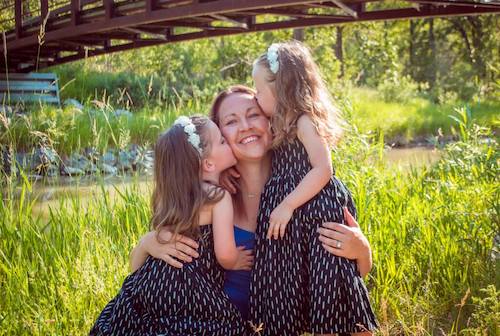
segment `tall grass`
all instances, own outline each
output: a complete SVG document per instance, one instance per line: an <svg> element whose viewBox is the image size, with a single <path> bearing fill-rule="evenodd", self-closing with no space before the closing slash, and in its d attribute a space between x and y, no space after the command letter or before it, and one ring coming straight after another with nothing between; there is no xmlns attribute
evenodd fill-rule
<svg viewBox="0 0 500 336"><path fill-rule="evenodd" d="M383 143L353 132L333 157L337 173L348 185L354 194L360 222L372 245L374 256L374 267L366 281L381 325L380 335L479 334L495 335L500 321L495 306L488 303L496 302L498 283L495 273L498 269L498 260L492 259L493 238L500 230L499 216L498 143L480 140L485 136L491 136L490 130L470 124L463 110L458 124L461 140L444 148L442 158L435 166L403 172L387 166L382 159ZM117 190L117 198L110 197L111 192L103 186L95 196L85 201L77 195L63 199L44 216L34 215L33 185L26 179L20 181L3 180L4 193L0 206L0 334L7 335L77 335L86 333L102 308L117 292L128 271L128 254L140 235L148 230L149 216L149 192L142 192L135 183L123 191Z"/></svg>

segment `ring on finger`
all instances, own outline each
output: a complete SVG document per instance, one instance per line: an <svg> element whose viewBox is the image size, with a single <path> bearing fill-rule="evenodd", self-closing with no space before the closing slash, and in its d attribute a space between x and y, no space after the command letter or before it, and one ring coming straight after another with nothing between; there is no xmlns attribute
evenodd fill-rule
<svg viewBox="0 0 500 336"><path fill-rule="evenodd" d="M336 244L336 248L339 249L341 248L341 241L337 240Z"/></svg>

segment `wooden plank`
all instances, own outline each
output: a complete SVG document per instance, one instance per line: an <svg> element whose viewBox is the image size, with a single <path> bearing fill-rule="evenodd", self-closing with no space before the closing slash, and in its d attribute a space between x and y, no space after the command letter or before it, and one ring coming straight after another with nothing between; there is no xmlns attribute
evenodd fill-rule
<svg viewBox="0 0 500 336"><path fill-rule="evenodd" d="M0 92L0 102L4 101L8 103L8 98L10 95L10 102L34 102L55 103L59 104L59 100L58 97L49 95L45 95L41 94L40 95L32 94L34 95L20 94L12 94L4 93Z"/></svg>
<svg viewBox="0 0 500 336"><path fill-rule="evenodd" d="M0 81L0 91L10 90L11 92L15 91L32 92L48 92L57 91L57 87L51 83L37 82L27 82L9 81L9 84L5 81Z"/></svg>
<svg viewBox="0 0 500 336"><path fill-rule="evenodd" d="M9 73L8 78L10 80L43 80L41 79L48 80L53 80L53 81L57 80L57 75L53 73L36 73L32 72L30 73ZM3 79L7 79L6 75L4 73L0 74L0 80Z"/></svg>

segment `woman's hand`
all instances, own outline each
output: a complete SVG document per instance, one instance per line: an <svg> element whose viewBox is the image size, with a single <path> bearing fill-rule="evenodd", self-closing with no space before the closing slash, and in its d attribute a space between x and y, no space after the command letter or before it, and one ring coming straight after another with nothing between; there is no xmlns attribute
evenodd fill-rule
<svg viewBox="0 0 500 336"><path fill-rule="evenodd" d="M238 252L238 256L236 264L230 269L233 270L246 270L248 271L252 269L254 261L253 251L249 249L247 249L243 246L238 246L237 248Z"/></svg>
<svg viewBox="0 0 500 336"><path fill-rule="evenodd" d="M132 251L131 260L131 268L133 272L140 267L145 261L148 255L150 255L158 259L162 259L170 265L177 268L182 268L183 266L182 262L191 262L192 258L196 258L199 256L197 251L198 245L194 240L179 234L172 239L173 235L169 230L161 230L158 239L156 231L149 232L142 237L137 247ZM167 243L160 243L161 240Z"/></svg>
<svg viewBox="0 0 500 336"><path fill-rule="evenodd" d="M227 169L221 173L219 181L220 181L220 185L232 194L236 194L239 188L239 184L237 180L240 176L239 172L233 167Z"/></svg>
<svg viewBox="0 0 500 336"><path fill-rule="evenodd" d="M371 248L369 242L362 232L357 222L345 206L344 208L344 215L347 225L344 225L339 223L327 222L323 223L323 227L318 229L320 235L319 239L322 243L323 247L329 252L337 256L355 260L358 262L358 268L361 275L364 276L370 271L372 265L371 252Z"/></svg>

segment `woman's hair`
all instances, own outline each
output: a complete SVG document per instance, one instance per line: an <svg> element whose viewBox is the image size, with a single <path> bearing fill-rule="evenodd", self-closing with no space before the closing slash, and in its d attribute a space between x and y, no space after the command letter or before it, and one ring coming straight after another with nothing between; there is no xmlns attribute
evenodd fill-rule
<svg viewBox="0 0 500 336"><path fill-rule="evenodd" d="M226 98L233 94L237 93L250 95L254 97L255 95L255 90L252 89L243 85L235 85L231 86L225 90L221 91L216 97L213 102L209 115L210 119L220 128L219 121L220 123L219 116L219 110L222 103Z"/></svg>
<svg viewBox="0 0 500 336"><path fill-rule="evenodd" d="M152 227L159 233L162 229L167 228L176 235L178 233L192 237L198 236L200 210L204 205L216 203L224 196L224 189L215 186L207 191L203 186L201 164L202 158L209 154L211 149L207 124L209 120L205 117L194 116L190 118L196 128L196 132L200 137L200 143L201 153L190 143L182 125L176 123L166 132L161 135L155 145L154 175L155 183L152 199L153 216L151 222Z"/></svg>
<svg viewBox="0 0 500 336"><path fill-rule="evenodd" d="M292 141L297 135L297 121L301 115L309 115L318 133L329 145L334 146L338 141L342 134L341 120L339 111L332 103L325 84L308 48L298 41L278 44L278 58L279 68L277 73L273 73L270 69L267 53L263 54L254 62L254 66L262 67L267 73L266 80L270 83L274 83L275 94L277 103L275 112L271 119L272 128L274 137L273 146L277 146L285 141Z"/></svg>

